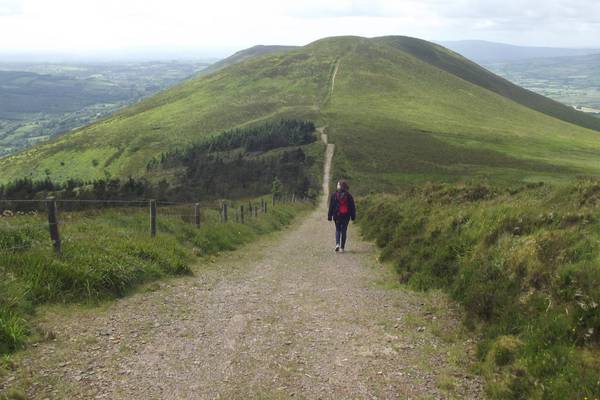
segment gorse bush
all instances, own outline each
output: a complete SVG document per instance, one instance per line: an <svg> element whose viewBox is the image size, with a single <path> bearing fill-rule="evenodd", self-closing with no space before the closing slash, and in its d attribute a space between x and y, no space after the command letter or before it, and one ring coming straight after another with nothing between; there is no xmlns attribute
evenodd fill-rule
<svg viewBox="0 0 600 400"><path fill-rule="evenodd" d="M47 303L90 302L123 296L140 284L168 276L191 274L194 256L209 256L219 252L233 250L263 234L275 231L290 223L296 213L310 206L306 204L281 204L256 218L246 218L245 224L234 223L220 224L217 211L203 209L202 227L196 228L176 210L159 214L157 225L158 235L154 239L149 236L147 211L143 209L119 209L65 213L61 215L65 223L61 225L62 255L54 256L43 215L26 215L0 219L0 355L23 347L29 334L36 329L27 322L36 305Z"/></svg>
<svg viewBox="0 0 600 400"><path fill-rule="evenodd" d="M505 189L476 185L426 185L397 196L372 196L363 201L361 224L364 234L382 247L382 257L395 263L400 279L416 289L444 288L464 307L469 325L481 327L482 339L479 348L482 370L488 381L488 392L492 398L594 399L600 396L600 282L600 187L597 181L583 180L567 187L555 188L539 184Z"/></svg>

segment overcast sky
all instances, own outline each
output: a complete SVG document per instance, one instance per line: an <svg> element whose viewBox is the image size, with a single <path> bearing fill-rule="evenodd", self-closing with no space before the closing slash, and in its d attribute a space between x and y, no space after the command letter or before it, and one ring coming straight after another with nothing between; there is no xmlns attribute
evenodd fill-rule
<svg viewBox="0 0 600 400"><path fill-rule="evenodd" d="M341 35L379 36L384 35L408 35L430 40L478 39L525 45L580 47L600 47L600 0L311 0L296 1L286 0L64 0L0 0L0 52L89 53L118 49L140 48L153 49L196 49L205 55L223 56L234 50L258 44L290 44L301 45L326 36Z"/></svg>

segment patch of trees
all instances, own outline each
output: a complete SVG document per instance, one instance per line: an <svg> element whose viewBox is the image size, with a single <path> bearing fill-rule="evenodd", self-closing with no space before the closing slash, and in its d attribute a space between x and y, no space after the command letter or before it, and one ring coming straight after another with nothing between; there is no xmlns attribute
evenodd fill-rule
<svg viewBox="0 0 600 400"><path fill-rule="evenodd" d="M164 180L154 184L145 178L110 178L87 181L70 179L63 183L53 182L49 176L42 180L18 179L0 186L0 200L43 200L50 195L60 199L120 201L127 200L154 199L166 201L192 201L260 195L270 193L275 180L281 183L283 192L296 195L314 197L318 190L319 181L310 175L309 170L315 161L304 152L302 146L316 141L313 122L284 120L246 129L230 131L180 151L165 153L159 158L148 164L148 170L177 167L182 170L171 183ZM5 209L28 211L40 208L41 203L13 203L0 201L0 210ZM67 205L71 210L89 207L97 208L99 204L87 204L83 202Z"/></svg>
<svg viewBox="0 0 600 400"><path fill-rule="evenodd" d="M160 157L150 161L147 166L148 170L160 167L167 168L184 164L193 164L196 157L203 158L207 153L228 152L238 149L248 152L264 152L279 148L294 146L300 146L312 143L316 140L314 123L310 121L288 120L279 120L248 128L227 131L181 150L163 153Z"/></svg>
<svg viewBox="0 0 600 400"><path fill-rule="evenodd" d="M121 180L117 178L101 179L90 181L71 179L63 183L53 182L48 176L44 180L33 180L29 178L18 179L4 185L0 185L0 207L0 211L7 209L21 211L37 210L43 207L43 201L50 196L60 200L100 200L109 201L138 200L148 198L153 198L167 200L170 185L164 181L154 185L144 178L130 178ZM60 205L65 209L71 209L98 208L104 205L100 203L87 203L83 202ZM40 200L26 203L20 202L12 202L9 200ZM115 203L108 203L103 206L115 206Z"/></svg>
<svg viewBox="0 0 600 400"><path fill-rule="evenodd" d="M187 166L184 173L178 176L174 184L163 180L155 184L144 178L134 178L122 179L116 178L85 181L71 179L63 183L54 182L48 177L43 180L19 179L0 187L0 200L40 200L40 202L23 203L0 201L0 211L5 209L25 211L39 209L46 197L53 196L59 199L120 201L127 200L154 199L166 201L182 201L189 202L219 198L232 198L270 193L273 181L277 178L283 186L283 191L300 197L305 196L314 197L318 183L307 173L308 169L315 161L307 156L301 147L266 157L244 158L241 153L231 160L218 155L207 154L202 157L195 157ZM63 205L68 209L99 208L100 204L83 202ZM117 205L108 203L113 207Z"/></svg>
<svg viewBox="0 0 600 400"><path fill-rule="evenodd" d="M266 157L244 157L242 153L229 159L220 155L206 154L198 154L193 158L185 162L185 172L179 177L180 187L197 197L208 194L218 197L238 197L253 194L270 193L273 181L277 178L281 181L284 191L301 196L308 196L315 192L310 190L318 185L308 173L308 169L315 162L311 157L307 157L302 148L290 150L286 150L277 155Z"/></svg>

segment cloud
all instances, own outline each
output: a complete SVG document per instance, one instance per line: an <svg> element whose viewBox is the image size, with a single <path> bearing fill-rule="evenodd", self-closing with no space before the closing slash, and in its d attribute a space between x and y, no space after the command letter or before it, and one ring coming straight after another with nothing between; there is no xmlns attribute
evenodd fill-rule
<svg viewBox="0 0 600 400"><path fill-rule="evenodd" d="M438 40L480 39L532 45L600 47L600 2L586 2L579 0L289 0L221 0L217 1L159 0L0 0L0 50L13 49L72 50L162 46L212 48L240 48L258 44L304 44L324 36L349 34L371 36L399 34Z"/></svg>
<svg viewBox="0 0 600 400"><path fill-rule="evenodd" d="M23 13L22 1L18 0L0 0L0 16L11 16L18 15Z"/></svg>

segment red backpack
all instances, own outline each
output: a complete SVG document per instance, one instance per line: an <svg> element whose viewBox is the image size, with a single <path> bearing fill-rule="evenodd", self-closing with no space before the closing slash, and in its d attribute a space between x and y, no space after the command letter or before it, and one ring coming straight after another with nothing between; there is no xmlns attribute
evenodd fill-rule
<svg viewBox="0 0 600 400"><path fill-rule="evenodd" d="M347 193L336 192L336 199L338 203L338 208L337 212L338 216L343 215L345 215L349 213L348 201L348 197Z"/></svg>

